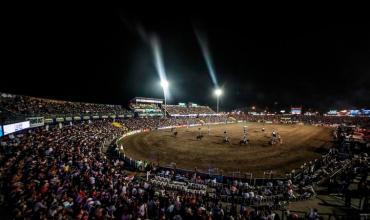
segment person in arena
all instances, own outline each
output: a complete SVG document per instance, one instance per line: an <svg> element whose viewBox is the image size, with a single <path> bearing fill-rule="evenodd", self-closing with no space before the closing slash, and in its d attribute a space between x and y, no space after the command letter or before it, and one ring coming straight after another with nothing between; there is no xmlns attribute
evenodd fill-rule
<svg viewBox="0 0 370 220"><path fill-rule="evenodd" d="M202 132L201 131L201 127L199 127L198 130L199 133L198 134L196 137L197 140L202 140L203 136Z"/></svg>
<svg viewBox="0 0 370 220"><path fill-rule="evenodd" d="M280 134L279 133L277 138L280 144L283 144L283 140Z"/></svg>
<svg viewBox="0 0 370 220"><path fill-rule="evenodd" d="M242 140L240 141L240 145L244 144L244 145L248 144L249 141L247 137L247 134L244 134Z"/></svg>
<svg viewBox="0 0 370 220"><path fill-rule="evenodd" d="M272 137L276 138L277 137L277 133L274 129L272 132Z"/></svg>
<svg viewBox="0 0 370 220"><path fill-rule="evenodd" d="M173 130L173 134L176 138L178 134L178 131L175 129Z"/></svg>
<svg viewBox="0 0 370 220"><path fill-rule="evenodd" d="M230 140L227 134L227 132L225 129L224 134L224 143L230 143Z"/></svg>

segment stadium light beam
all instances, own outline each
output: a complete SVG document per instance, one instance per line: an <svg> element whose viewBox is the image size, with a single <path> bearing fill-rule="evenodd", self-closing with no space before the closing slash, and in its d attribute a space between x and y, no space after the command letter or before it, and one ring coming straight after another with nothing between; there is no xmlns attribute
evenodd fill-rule
<svg viewBox="0 0 370 220"><path fill-rule="evenodd" d="M217 88L219 89L216 89L214 93L215 93L217 100L217 113L219 113L219 98L222 94L223 93L221 89Z"/></svg>
<svg viewBox="0 0 370 220"><path fill-rule="evenodd" d="M218 87L218 81L217 79L215 70L211 55L209 49L207 40L205 38L204 34L199 31L196 29L195 28L195 33L197 37L198 42L201 48L202 53L205 60L208 71L212 81L215 87Z"/></svg>
<svg viewBox="0 0 370 220"><path fill-rule="evenodd" d="M169 85L168 81L166 80L161 80L161 85L163 89L168 89Z"/></svg>
<svg viewBox="0 0 370 220"><path fill-rule="evenodd" d="M155 67L160 79L161 83L163 82L167 82L167 86L162 87L166 96L168 97L170 94L168 88L168 83L165 69L162 55L161 46L158 38L156 35L152 35L150 38L150 44L153 55L153 60Z"/></svg>

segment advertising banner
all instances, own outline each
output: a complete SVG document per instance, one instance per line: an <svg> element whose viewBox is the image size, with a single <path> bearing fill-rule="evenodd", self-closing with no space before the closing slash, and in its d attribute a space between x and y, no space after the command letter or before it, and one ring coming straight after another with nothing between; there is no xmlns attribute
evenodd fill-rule
<svg viewBox="0 0 370 220"><path fill-rule="evenodd" d="M44 121L44 123L50 124L54 122L53 118L45 118Z"/></svg>
<svg viewBox="0 0 370 220"><path fill-rule="evenodd" d="M44 124L44 117L29 117L31 118L26 118L26 120L30 121L30 127L32 128L42 126L44 126L45 122Z"/></svg>
<svg viewBox="0 0 370 220"><path fill-rule="evenodd" d="M355 116L360 115L360 110L350 110L350 114L351 116Z"/></svg>
<svg viewBox="0 0 370 220"><path fill-rule="evenodd" d="M56 117L56 122L64 122L64 118L60 117L58 117L57 119Z"/></svg>
<svg viewBox="0 0 370 220"><path fill-rule="evenodd" d="M361 111L362 115L366 116L370 116L370 110L368 109L362 109Z"/></svg>
<svg viewBox="0 0 370 220"><path fill-rule="evenodd" d="M298 115L302 114L302 108L300 107L292 107L291 110L291 114Z"/></svg>
<svg viewBox="0 0 370 220"><path fill-rule="evenodd" d="M26 122L21 122L12 124L4 125L3 127L3 131L4 135L6 135L19 131L29 128L30 128L30 122L28 121L24 121Z"/></svg>

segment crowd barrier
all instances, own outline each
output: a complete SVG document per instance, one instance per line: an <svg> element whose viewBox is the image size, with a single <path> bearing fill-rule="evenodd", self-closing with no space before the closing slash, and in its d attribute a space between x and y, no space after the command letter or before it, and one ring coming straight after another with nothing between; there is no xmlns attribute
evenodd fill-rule
<svg viewBox="0 0 370 220"><path fill-rule="evenodd" d="M227 173L216 172L212 171L206 172L198 170L191 170L178 168L174 165L159 165L158 168L163 170L168 169L174 170L175 168L177 173L185 175L194 175L195 171L198 176L204 179L214 179L218 182L223 183L227 183L236 180L244 182L254 186L258 186L266 184L268 182L272 182L275 184L279 181L285 181L288 177L293 179L299 179L305 169L308 169L307 165L297 169L295 175L291 175L292 173L286 177L272 177L272 175L265 175L261 178L254 177L252 173L241 174L241 172L232 172L232 175L228 175ZM125 162L127 166L137 170L143 171L148 163L145 161L135 160L124 153L120 154L120 158ZM122 139L128 136L147 131L148 130L135 130L137 131L132 131L122 135L122 136L115 141L115 145L119 147L118 144ZM190 124L192 125L187 125L169 126L158 128L159 129L167 129L190 126L199 126L202 124ZM320 162L326 164L329 157L330 159L330 153L323 155L321 159L314 162ZM210 124L223 124L226 122L217 122L215 123L207 123Z"/></svg>
<svg viewBox="0 0 370 220"><path fill-rule="evenodd" d="M343 214L329 213L320 213L319 211L318 215L320 216L320 219L334 220L341 219L357 219L361 220L370 219L370 214L360 213L354 213L356 212ZM308 212L299 211L289 210L290 211L285 210L281 210L281 220L296 219L302 219L301 216L304 219L308 219L307 216L308 216ZM294 217L293 219L292 216L293 215L297 215L298 217L299 218Z"/></svg>

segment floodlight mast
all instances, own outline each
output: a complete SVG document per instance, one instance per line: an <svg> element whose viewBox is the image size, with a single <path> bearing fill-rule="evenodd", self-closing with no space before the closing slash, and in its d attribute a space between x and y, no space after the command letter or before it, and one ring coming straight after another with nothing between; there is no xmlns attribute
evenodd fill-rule
<svg viewBox="0 0 370 220"><path fill-rule="evenodd" d="M217 115L219 112L219 98L222 94L222 90L220 89L216 89L214 93L215 93L217 100Z"/></svg>
<svg viewBox="0 0 370 220"><path fill-rule="evenodd" d="M166 119L166 113L167 109L166 98L167 98L166 96L166 92L169 86L169 84L167 80L161 80L161 82L160 82L162 89L163 87L164 99L164 116Z"/></svg>

